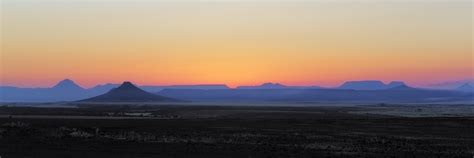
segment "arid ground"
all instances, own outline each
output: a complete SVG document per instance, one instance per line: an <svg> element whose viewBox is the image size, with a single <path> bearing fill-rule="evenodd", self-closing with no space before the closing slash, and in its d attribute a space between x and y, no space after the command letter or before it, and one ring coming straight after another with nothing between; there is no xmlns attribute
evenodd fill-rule
<svg viewBox="0 0 474 158"><path fill-rule="evenodd" d="M138 157L142 158L153 157L354 157L462 157L471 158L474 154L474 105L461 104L411 105L388 104L319 106L253 106L181 105L79 105L79 107L21 107L4 104L0 109L0 154L1 158L30 157L48 158L55 157L108 157L121 158Z"/></svg>

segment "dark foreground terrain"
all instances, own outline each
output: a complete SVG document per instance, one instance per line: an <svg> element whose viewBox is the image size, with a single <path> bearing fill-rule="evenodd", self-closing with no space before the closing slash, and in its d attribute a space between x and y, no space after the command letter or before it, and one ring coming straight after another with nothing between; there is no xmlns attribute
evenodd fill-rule
<svg viewBox="0 0 474 158"><path fill-rule="evenodd" d="M406 113L426 113L427 106L412 108L391 106L307 107L260 107L238 106L223 107L215 106L121 106L83 106L79 108L43 108L21 107L0 107L0 154L1 158L26 157L82 157L111 157L115 158L136 157L142 158L153 157L294 157L425 157L461 157L472 158L474 154L474 117L467 115L471 106L461 106L464 116L451 115L428 115L432 117L407 117ZM402 115L389 115L398 108L403 109Z"/></svg>

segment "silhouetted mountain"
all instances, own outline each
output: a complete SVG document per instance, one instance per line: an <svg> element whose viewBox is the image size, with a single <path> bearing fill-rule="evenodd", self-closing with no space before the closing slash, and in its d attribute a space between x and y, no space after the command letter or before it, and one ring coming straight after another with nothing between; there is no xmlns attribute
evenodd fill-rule
<svg viewBox="0 0 474 158"><path fill-rule="evenodd" d="M344 84L339 87L339 89L345 89L362 90L371 90L386 89L386 85L383 82L375 80L368 80L366 81L348 81L344 83Z"/></svg>
<svg viewBox="0 0 474 158"><path fill-rule="evenodd" d="M457 91L470 92L474 92L474 86L473 88L470 84L466 83L456 89Z"/></svg>
<svg viewBox="0 0 474 158"><path fill-rule="evenodd" d="M432 90L427 90L412 88L405 85L389 89L377 90L359 90L337 89L240 89L218 90L195 90L173 89L166 89L158 93L160 95L184 100L208 102L216 101L227 102L253 102L257 101L264 102L414 102L412 103L418 102L463 101L472 101L473 94L452 91Z"/></svg>
<svg viewBox="0 0 474 158"><path fill-rule="evenodd" d="M168 98L169 97L164 97L147 92L137 87L130 82L124 82L121 86L117 87L106 93L98 96L83 100L80 101L83 102L158 102L177 101L176 99Z"/></svg>
<svg viewBox="0 0 474 158"><path fill-rule="evenodd" d="M86 90L78 85L73 81L69 79L66 79L61 81L57 84L51 88L47 89L44 89L44 92L42 92L45 97L52 97L60 99L63 101L69 101L74 100L78 98L85 98L89 97L89 96Z"/></svg>
<svg viewBox="0 0 474 158"><path fill-rule="evenodd" d="M64 91L81 91L86 90L75 83L75 82L69 79L66 79L59 82L59 83L52 87L53 90Z"/></svg>
<svg viewBox="0 0 474 158"><path fill-rule="evenodd" d="M53 87L49 88L26 88L8 87L4 87L0 88L0 101L5 102L46 102L67 101L71 101L79 99L83 99L91 96L86 90L79 86L71 80L67 79L61 81Z"/></svg>
<svg viewBox="0 0 474 158"><path fill-rule="evenodd" d="M96 96L107 93L111 90L120 86L120 84L113 84L109 83L101 85L98 85L92 88L86 89L82 88L73 81L69 79L66 79L59 82L54 86L50 88L21 88L10 86L0 86L0 102L45 102L68 101L72 101L79 100ZM144 86L138 87L144 90L150 92L156 92L160 91L165 88L178 89L228 89L227 85L215 84L211 84L207 85L184 85L162 86Z"/></svg>
<svg viewBox="0 0 474 158"><path fill-rule="evenodd" d="M240 86L236 88L238 89L278 89L287 88L287 86L277 83L273 83L270 82L266 83L261 84L263 85L255 86Z"/></svg>
<svg viewBox="0 0 474 158"><path fill-rule="evenodd" d="M250 101L264 101L275 100L280 98L284 98L291 95L297 95L306 90L304 89L220 89L212 90L190 89L165 89L157 93L158 94L164 96L171 97L184 100L213 102L214 101L229 101L233 102Z"/></svg>
<svg viewBox="0 0 474 158"><path fill-rule="evenodd" d="M392 88L402 86L407 86L408 87L404 82L400 81L394 81L390 82L387 86L386 84L386 88Z"/></svg>
<svg viewBox="0 0 474 158"><path fill-rule="evenodd" d="M384 84L382 81L374 80L369 80L365 81L348 81L339 87L339 89L343 89L362 90L377 90L388 89L401 86L405 86L407 85L403 82L399 81L393 81L388 84Z"/></svg>
<svg viewBox="0 0 474 158"><path fill-rule="evenodd" d="M71 80L63 80L56 85L50 88L20 88L8 86L0 87L0 101L5 102L48 102L80 100L100 95L102 96L94 99L106 101L148 101L155 100L159 101L171 98L194 101L204 101L208 102L219 101L229 101L233 102L242 101L270 101L279 102L283 101L296 102L394 102L425 102L448 101L473 101L474 91L468 91L473 87L470 85L461 86L464 91L419 89L410 87L401 82L392 82L386 85L380 82L368 82L369 88L365 87L364 82L348 82L345 86L360 88L361 84L363 89L370 89L368 90L336 89L322 89L318 87L290 86L286 86L274 83L269 83L242 89L230 89L224 85L188 85L166 86L141 86L147 88L149 92L147 92L136 87L129 83L123 85L115 84L111 84L99 85L90 89L83 89ZM380 88L381 84L385 85L383 89L376 89L370 88L370 85L375 85L376 88ZM155 92L163 97L148 93ZM168 88L161 91L161 88Z"/></svg>

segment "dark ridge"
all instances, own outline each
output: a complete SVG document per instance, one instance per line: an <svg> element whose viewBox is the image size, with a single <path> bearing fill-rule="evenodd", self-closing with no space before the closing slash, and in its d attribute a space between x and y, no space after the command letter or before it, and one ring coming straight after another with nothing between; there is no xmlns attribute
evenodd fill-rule
<svg viewBox="0 0 474 158"><path fill-rule="evenodd" d="M123 84L118 87L113 89L106 93L98 96L83 100L79 101L82 102L171 102L178 101L178 100L153 94L145 91L135 86L135 85L130 82L124 82Z"/></svg>
<svg viewBox="0 0 474 158"><path fill-rule="evenodd" d="M387 90L419 90L419 89L407 86L408 85L399 85L401 86L392 87L394 88L390 88Z"/></svg>

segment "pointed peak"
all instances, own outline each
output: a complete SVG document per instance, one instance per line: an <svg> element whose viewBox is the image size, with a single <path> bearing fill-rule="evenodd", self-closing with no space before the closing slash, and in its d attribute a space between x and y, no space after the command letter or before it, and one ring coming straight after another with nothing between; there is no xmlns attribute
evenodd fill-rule
<svg viewBox="0 0 474 158"><path fill-rule="evenodd" d="M127 81L124 82L119 86L115 89L138 89L142 90L136 86L131 82Z"/></svg>
<svg viewBox="0 0 474 158"><path fill-rule="evenodd" d="M54 86L53 89L84 89L78 85L72 80L68 79L65 79L61 81Z"/></svg>
<svg viewBox="0 0 474 158"><path fill-rule="evenodd" d="M75 82L73 80L69 79L63 79L65 80L61 80L58 84L75 84Z"/></svg>
<svg viewBox="0 0 474 158"><path fill-rule="evenodd" d="M119 87L115 88L104 94L91 98L81 101L100 102L120 102L124 101L137 102L161 101L175 101L177 100L165 97L164 97L147 92L141 89L136 86L131 82L127 81L124 81Z"/></svg>
<svg viewBox="0 0 474 158"><path fill-rule="evenodd" d="M126 82L123 82L121 86L134 86L135 88L135 85L133 83L129 81L124 81Z"/></svg>
<svg viewBox="0 0 474 158"><path fill-rule="evenodd" d="M61 81L68 81L73 82L71 79L67 78L66 78Z"/></svg>

